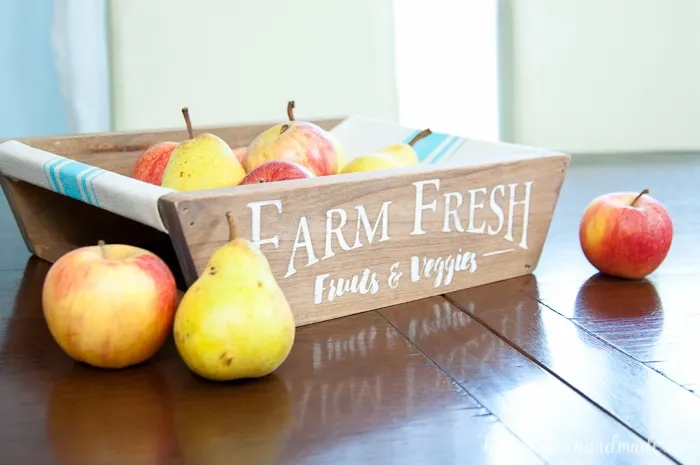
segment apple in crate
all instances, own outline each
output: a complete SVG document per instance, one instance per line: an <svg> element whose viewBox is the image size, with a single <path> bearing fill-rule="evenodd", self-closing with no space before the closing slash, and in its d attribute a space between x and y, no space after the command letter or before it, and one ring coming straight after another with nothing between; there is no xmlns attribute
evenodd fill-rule
<svg viewBox="0 0 700 465"><path fill-rule="evenodd" d="M164 261L149 251L134 246L118 244L106 244L100 240L98 245L78 248L60 257L50 268L43 284L42 303L45 319L52 336L61 348L73 359L96 367L107 368L121 368L140 363L152 357L162 345L172 329L177 302L177 290L174 276Z"/></svg>
<svg viewBox="0 0 700 465"><path fill-rule="evenodd" d="M236 157L241 164L242 164L247 152L247 147L239 147L232 149L233 152Z"/></svg>
<svg viewBox="0 0 700 465"><path fill-rule="evenodd" d="M162 181L164 170L167 165L173 150L178 144L172 141L165 141L156 144L148 148L136 161L132 169L132 177L139 180L156 185L160 185Z"/></svg>
<svg viewBox="0 0 700 465"><path fill-rule="evenodd" d="M245 177L240 184L253 184L288 180L301 179L315 177L314 173L306 167L298 163L284 160L273 160L264 163L256 167L249 173Z"/></svg>
<svg viewBox="0 0 700 465"><path fill-rule="evenodd" d="M673 235L673 226L671 218L667 210L659 201L648 195L649 191L645 189L641 193L629 192L615 192L602 195L594 199L585 209L579 228L579 239L584 254L590 263L601 273L621 278L632 279L642 279L657 269L665 259L670 249Z"/></svg>
<svg viewBox="0 0 700 465"><path fill-rule="evenodd" d="M346 158L344 150L334 135L315 124L310 122L295 120L293 111L294 107L294 101L289 101L287 110L289 121L273 126L259 134L249 145L243 163L244 170L249 173L258 166L270 160L286 160L296 162L307 167L317 176L338 174L344 165Z"/></svg>

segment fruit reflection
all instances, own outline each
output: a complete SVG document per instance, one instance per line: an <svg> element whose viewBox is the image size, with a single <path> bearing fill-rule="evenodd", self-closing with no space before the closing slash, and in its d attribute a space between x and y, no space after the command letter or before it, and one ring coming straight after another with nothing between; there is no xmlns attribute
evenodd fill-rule
<svg viewBox="0 0 700 465"><path fill-rule="evenodd" d="M172 406L165 382L152 365L116 372L93 369L77 363L69 373L55 381L47 407L47 434L53 450L61 463L94 465L118 463L127 463L131 465L169 463L174 451L172 415Z"/></svg>
<svg viewBox="0 0 700 465"><path fill-rule="evenodd" d="M647 279L632 281L612 277L597 273L589 278L582 286L577 294L574 313L575 318L592 318L615 319L644 317L662 313L663 309L660 298L654 285Z"/></svg>
<svg viewBox="0 0 700 465"><path fill-rule="evenodd" d="M209 465L263 464L276 463L284 448L293 415L291 397L286 385L275 373L263 378L222 384L204 381L193 377L193 384L177 394L174 415L180 452L186 464Z"/></svg>

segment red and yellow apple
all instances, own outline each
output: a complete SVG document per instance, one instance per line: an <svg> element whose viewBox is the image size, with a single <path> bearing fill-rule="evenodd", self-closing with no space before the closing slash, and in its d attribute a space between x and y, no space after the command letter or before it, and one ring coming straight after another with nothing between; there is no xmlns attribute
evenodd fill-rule
<svg viewBox="0 0 700 465"><path fill-rule="evenodd" d="M670 249L673 235L673 226L671 218L667 210L659 201L648 195L648 189L640 193L628 192L615 192L602 195L594 199L585 210L580 223L579 232L579 239L584 254L590 263L600 272L612 276L629 279L642 279L657 269L665 259Z"/></svg>
<svg viewBox="0 0 700 465"><path fill-rule="evenodd" d="M232 149L233 152L236 157L241 164L242 164L247 152L247 147L239 147Z"/></svg>
<svg viewBox="0 0 700 465"><path fill-rule="evenodd" d="M161 185L163 174L173 150L178 144L172 141L165 141L156 144L148 148L136 161L132 169L132 177L151 184Z"/></svg>
<svg viewBox="0 0 700 465"><path fill-rule="evenodd" d="M335 136L314 123L295 120L293 112L294 102L290 101L288 105L288 122L277 124L259 134L249 145L243 163L244 169L249 173L258 166L268 161L275 160L286 160L296 162L307 167L317 176L337 174L345 164L346 156L343 148Z"/></svg>
<svg viewBox="0 0 700 465"><path fill-rule="evenodd" d="M65 353L75 360L97 367L106 368L121 368L141 363L154 355L160 348L171 331L177 303L177 290L174 276L165 262L152 252L134 246L119 244L104 244L101 240L99 245L78 248L60 257L50 268L43 284L42 301L43 312L51 335Z"/></svg>
<svg viewBox="0 0 700 465"><path fill-rule="evenodd" d="M314 173L306 167L298 163L285 160L271 160L260 165L255 168L242 180L240 184L250 184L265 183L288 180L301 179L315 177Z"/></svg>

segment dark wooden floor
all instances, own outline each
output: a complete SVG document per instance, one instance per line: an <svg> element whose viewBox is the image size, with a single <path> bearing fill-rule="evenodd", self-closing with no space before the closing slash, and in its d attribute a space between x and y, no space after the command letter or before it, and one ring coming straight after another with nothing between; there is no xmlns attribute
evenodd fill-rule
<svg viewBox="0 0 700 465"><path fill-rule="evenodd" d="M51 339L41 314L40 288L49 264L28 256L4 200L0 204L0 461L3 465L78 464L394 464L605 464L700 463L700 256L696 232L700 226L700 195L695 184L700 177L700 156L587 156L573 159L542 259L534 275L301 328L291 356L273 376L233 387L205 383L190 375L169 342L150 364L116 374L86 368L70 361ZM647 188L666 205L675 221L675 239L666 263L645 282L625 282L598 276L582 255L577 238L578 221L588 201L602 192Z"/></svg>

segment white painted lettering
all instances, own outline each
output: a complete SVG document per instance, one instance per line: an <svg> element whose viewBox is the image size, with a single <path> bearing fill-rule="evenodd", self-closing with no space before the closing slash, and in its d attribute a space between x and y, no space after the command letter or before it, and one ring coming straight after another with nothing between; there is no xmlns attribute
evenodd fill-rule
<svg viewBox="0 0 700 465"><path fill-rule="evenodd" d="M275 248L279 248L279 238L277 234L270 238L261 239L261 211L263 206L275 206L279 215L282 213L282 205L280 200L266 200L264 201L248 202L247 207L251 209L251 242L259 247L264 244L273 244Z"/></svg>
<svg viewBox="0 0 700 465"><path fill-rule="evenodd" d="M497 185L491 190L490 199L490 206L491 210L495 213L497 217L499 222L498 227L494 229L489 224L488 229L488 235L494 235L499 233L503 227L504 223L504 214L502 208L496 200L495 194L500 191L502 199L505 195L505 189L504 185Z"/></svg>
<svg viewBox="0 0 700 465"><path fill-rule="evenodd" d="M475 217L476 209L483 209L484 205L483 200L477 204L476 199L476 194L479 193L486 195L486 188L478 188L476 189L470 189L469 192L470 197L469 208L469 223L468 227L467 232L472 233L478 233L480 234L484 232L486 225L484 220L479 227L475 227Z"/></svg>
<svg viewBox="0 0 700 465"><path fill-rule="evenodd" d="M350 278L343 277L331 278L328 273L317 276L315 280L314 289L314 303L319 304L323 302L324 298L329 302L331 302L347 293L364 295L369 294L376 294L379 290L379 283L376 273L366 267L361 274L352 275Z"/></svg>
<svg viewBox="0 0 700 465"><path fill-rule="evenodd" d="M342 249L347 251L351 249L344 237L341 230L347 221L347 214L344 209L338 208L327 210L326 214L325 255L321 258L324 260L335 255L332 246L332 236L335 235L339 245ZM340 221L338 226L334 228L333 225L333 215L335 212L340 216Z"/></svg>
<svg viewBox="0 0 700 465"><path fill-rule="evenodd" d="M294 266L296 253L297 249L305 246L307 255L307 267L320 261L316 257L313 248L308 223L306 216L302 216L299 221L298 228L291 254L287 272L284 277L288 278L297 272ZM303 235L303 241L300 241Z"/></svg>
<svg viewBox="0 0 700 465"><path fill-rule="evenodd" d="M439 190L440 180L438 179L431 179L433 180L419 181L412 183L416 188L416 191L414 217L414 228L410 235L422 235L427 233L422 228L422 222L423 210L437 211L437 201L435 200L428 204L423 203L424 184L431 184L435 186L436 190Z"/></svg>
<svg viewBox="0 0 700 465"><path fill-rule="evenodd" d="M433 287L447 286L452 283L455 272L466 271L473 273L476 269L476 254L471 252L463 252L460 248L456 256L450 255L446 257L424 257L412 256L410 260L410 265L411 281L416 282L424 278L433 279Z"/></svg>
<svg viewBox="0 0 700 465"><path fill-rule="evenodd" d="M380 221L382 226L381 235L378 242L389 240L388 230L389 220L389 205L393 202L389 201L385 201L382 205L379 213L373 227L370 226L370 222L364 207L360 205L355 207L358 213L357 221L355 242L352 249L361 248L363 244L360 239L361 226L363 227L369 244L373 243Z"/></svg>
<svg viewBox="0 0 700 465"><path fill-rule="evenodd" d="M513 241L514 211L515 206L519 205L523 205L523 213L522 234L519 246L524 249L527 249L527 238L529 218L529 213L532 181L524 182L525 188L525 196L524 200L518 201L515 200L515 191L518 184L517 183L509 184L509 199L508 218L507 231L504 237L506 240Z"/></svg>
<svg viewBox="0 0 700 465"><path fill-rule="evenodd" d="M464 229L459 218L458 211L463 202L463 197L461 193L457 192L451 192L444 194L445 202L445 211L442 232L451 233L450 222L451 217L455 228L458 232L464 232ZM456 204L454 208L451 207L452 198L456 199Z"/></svg>
<svg viewBox="0 0 700 465"><path fill-rule="evenodd" d="M400 262L396 262L391 265L389 270L388 285L391 289L395 289L399 284L401 277L403 273L397 269L400 267Z"/></svg>

